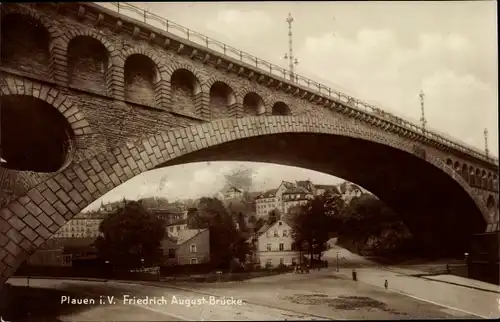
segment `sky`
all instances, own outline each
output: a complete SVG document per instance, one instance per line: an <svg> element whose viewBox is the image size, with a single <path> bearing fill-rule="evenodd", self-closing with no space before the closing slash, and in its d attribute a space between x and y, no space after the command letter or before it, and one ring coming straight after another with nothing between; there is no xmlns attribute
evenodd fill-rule
<svg viewBox="0 0 500 322"><path fill-rule="evenodd" d="M169 20L285 68L288 62L283 58L288 49L288 25L285 20L290 12L293 17L293 55L298 58L297 73L378 106L419 124L421 113L419 93L423 90L425 97L425 114L428 128L437 130L484 151L485 146L484 129L489 129L488 144L490 152L498 157L498 113L497 40L496 1L398 2L394 1L354 2L206 2L200 3L180 2L134 3ZM207 187L220 184L222 172L242 164L204 164L167 168L144 174L134 179L111 192L110 196L120 191L121 196L140 193L153 194L159 192L168 195L205 193ZM339 179L293 168L264 164L249 164L256 172L256 182L262 183L264 189L269 189L283 178L300 180L310 176L326 183ZM110 4L101 3L106 7L113 8Z"/></svg>

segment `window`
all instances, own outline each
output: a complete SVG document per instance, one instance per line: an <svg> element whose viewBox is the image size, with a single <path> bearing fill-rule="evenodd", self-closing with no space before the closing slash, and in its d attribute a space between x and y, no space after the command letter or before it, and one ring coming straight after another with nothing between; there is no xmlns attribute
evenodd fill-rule
<svg viewBox="0 0 500 322"><path fill-rule="evenodd" d="M291 246L292 251L295 251L297 249L296 244L297 243L292 243Z"/></svg>
<svg viewBox="0 0 500 322"><path fill-rule="evenodd" d="M168 258L171 259L175 258L176 256L176 250L172 248L171 247L168 251Z"/></svg>
<svg viewBox="0 0 500 322"><path fill-rule="evenodd" d="M190 260L190 264L198 264L197 258L191 258Z"/></svg>
<svg viewBox="0 0 500 322"><path fill-rule="evenodd" d="M266 264L266 266L272 266L272 260L271 259L267 259Z"/></svg>
<svg viewBox="0 0 500 322"><path fill-rule="evenodd" d="M281 226L282 224L281 220L280 222L279 220L278 225Z"/></svg>
<svg viewBox="0 0 500 322"><path fill-rule="evenodd" d="M172 232L173 232L174 228L175 227L169 227L169 231Z"/></svg>
<svg viewBox="0 0 500 322"><path fill-rule="evenodd" d="M177 226L177 229L175 230L180 231L180 226Z"/></svg>
<svg viewBox="0 0 500 322"><path fill-rule="evenodd" d="M284 250L284 245L285 244L281 243L279 245L279 250L282 251Z"/></svg>
<svg viewBox="0 0 500 322"><path fill-rule="evenodd" d="M273 246L271 244L267 244L267 251L271 251L272 250L271 246Z"/></svg>
<svg viewBox="0 0 500 322"><path fill-rule="evenodd" d="M278 231L274 231L274 237L279 237Z"/></svg>
<svg viewBox="0 0 500 322"><path fill-rule="evenodd" d="M196 253L197 249L196 251L196 245L194 244L193 243L190 247L190 252L192 253Z"/></svg>
<svg viewBox="0 0 500 322"><path fill-rule="evenodd" d="M270 237L270 232L266 232L266 237Z"/></svg>
<svg viewBox="0 0 500 322"><path fill-rule="evenodd" d="M287 230L283 230L283 237L287 237L288 235L288 231Z"/></svg>
<svg viewBox="0 0 500 322"><path fill-rule="evenodd" d="M297 262L296 258L292 258L292 265L296 265L297 263Z"/></svg>
<svg viewBox="0 0 500 322"><path fill-rule="evenodd" d="M280 258L280 265L284 265L284 258Z"/></svg>

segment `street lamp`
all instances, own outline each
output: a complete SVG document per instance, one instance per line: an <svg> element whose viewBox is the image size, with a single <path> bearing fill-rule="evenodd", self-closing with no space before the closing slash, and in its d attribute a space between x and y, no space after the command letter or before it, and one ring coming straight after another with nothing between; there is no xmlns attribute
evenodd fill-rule
<svg viewBox="0 0 500 322"><path fill-rule="evenodd" d="M339 272L339 253L337 250L336 257L336 271Z"/></svg>

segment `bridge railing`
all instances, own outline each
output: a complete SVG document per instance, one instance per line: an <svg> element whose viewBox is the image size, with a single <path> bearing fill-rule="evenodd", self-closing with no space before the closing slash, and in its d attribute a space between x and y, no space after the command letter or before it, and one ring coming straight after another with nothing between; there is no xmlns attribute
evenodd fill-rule
<svg viewBox="0 0 500 322"><path fill-rule="evenodd" d="M425 129L418 125L418 121L411 122L372 104L366 102L300 75L291 73L286 69L235 48L185 27L141 8L125 2L110 2L108 7L100 3L95 4L113 10L130 18L135 19L175 35L181 37L231 58L235 59L259 69L265 72L292 82L318 94L323 95L348 105L352 108L359 111L377 116L429 138L478 158L491 162L498 163L498 158L486 155L485 152L435 129L427 127Z"/></svg>

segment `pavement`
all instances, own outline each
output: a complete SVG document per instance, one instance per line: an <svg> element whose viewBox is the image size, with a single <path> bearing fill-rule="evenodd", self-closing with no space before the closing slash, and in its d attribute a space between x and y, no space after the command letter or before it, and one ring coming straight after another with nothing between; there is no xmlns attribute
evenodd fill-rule
<svg viewBox="0 0 500 322"><path fill-rule="evenodd" d="M461 277L446 274L432 275L428 271L436 271L436 265L445 268L445 263L396 266L383 266L373 262L339 247L334 247L325 253L324 258L330 261L330 266L336 262L336 253L339 252L341 260L339 262L339 272L332 271L333 275L352 279L352 269L356 269L358 281L383 288L385 280L389 281L387 290L417 299L483 318L500 318L500 286Z"/></svg>
<svg viewBox="0 0 500 322"><path fill-rule="evenodd" d="M20 303L18 310L31 306L25 303L36 303L46 313L33 312L32 316L48 317L47 321L91 321L114 320L128 321L147 320L153 321L172 320L291 320L395 319L434 318L499 318L500 314L498 286L448 275L415 277L415 273L420 276L426 271L410 267L382 266L345 250L334 249L326 252L325 257L329 262L329 268L312 271L308 274L298 274L288 273L238 282L210 283L164 282L144 282L93 280L30 279L31 300L22 298L15 303ZM124 300L123 295L154 298L166 297L166 304L132 304ZM98 303L93 305L64 305L60 303L62 296L71 296L76 299L93 299ZM185 299L196 299L206 302L188 306L171 302L174 297ZM26 286L26 278L10 278L8 283L20 289ZM210 303L210 298L242 300L239 304L234 301L228 305ZM352 281L352 268L356 269L358 281ZM339 272L336 271L336 256L339 250ZM388 290L384 289L384 281L388 281ZM109 304L109 296L114 298L113 304Z"/></svg>

